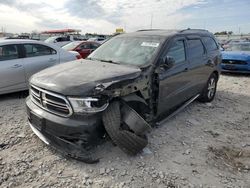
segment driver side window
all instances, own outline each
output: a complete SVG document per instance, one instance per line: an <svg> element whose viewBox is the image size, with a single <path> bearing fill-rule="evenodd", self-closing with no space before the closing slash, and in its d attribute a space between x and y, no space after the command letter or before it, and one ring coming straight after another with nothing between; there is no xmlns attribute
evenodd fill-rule
<svg viewBox="0 0 250 188"><path fill-rule="evenodd" d="M184 40L176 40L178 41L174 41L174 42L169 49L167 53L167 56L171 57L175 60L175 64L179 64L183 63L186 59L185 48Z"/></svg>

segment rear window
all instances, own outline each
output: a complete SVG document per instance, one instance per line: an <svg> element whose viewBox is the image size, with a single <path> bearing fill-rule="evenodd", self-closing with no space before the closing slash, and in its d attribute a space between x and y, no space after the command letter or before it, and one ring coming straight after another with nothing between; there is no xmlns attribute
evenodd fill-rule
<svg viewBox="0 0 250 188"><path fill-rule="evenodd" d="M202 37L206 48L208 50L206 51L211 51L219 49L218 48L218 47L216 43L213 38L209 37Z"/></svg>
<svg viewBox="0 0 250 188"><path fill-rule="evenodd" d="M17 46L15 45L3 45L5 46L0 46L0 61L9 60L18 59L18 53Z"/></svg>
<svg viewBox="0 0 250 188"><path fill-rule="evenodd" d="M188 40L187 40L189 51L189 56L191 59L194 58L198 58L204 55L205 52L204 47L200 39L190 39Z"/></svg>

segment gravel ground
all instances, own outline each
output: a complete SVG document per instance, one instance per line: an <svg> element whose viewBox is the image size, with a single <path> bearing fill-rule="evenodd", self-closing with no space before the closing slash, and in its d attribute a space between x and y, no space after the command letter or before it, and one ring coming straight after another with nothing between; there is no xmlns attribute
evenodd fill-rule
<svg viewBox="0 0 250 188"><path fill-rule="evenodd" d="M223 75L219 82L217 96L213 102L204 104L194 102L183 111L168 121L165 126L155 128L148 134L149 140L149 145L143 152L134 157L128 156L110 142L106 142L98 149L102 157L99 163L92 165L87 164L71 159L67 159L45 145L36 137L28 126L25 108L25 99L20 97L20 93L0 96L0 125L1 129L0 146L0 187L123 187L246 187L250 187L250 76Z"/></svg>

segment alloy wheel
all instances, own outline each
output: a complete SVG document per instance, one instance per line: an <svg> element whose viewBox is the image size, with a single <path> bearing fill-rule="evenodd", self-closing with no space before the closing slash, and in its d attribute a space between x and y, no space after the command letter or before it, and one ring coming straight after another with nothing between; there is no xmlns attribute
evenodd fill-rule
<svg viewBox="0 0 250 188"><path fill-rule="evenodd" d="M213 96L214 96L216 88L216 82L214 78L212 78L209 80L208 87L208 94L207 95L210 100Z"/></svg>

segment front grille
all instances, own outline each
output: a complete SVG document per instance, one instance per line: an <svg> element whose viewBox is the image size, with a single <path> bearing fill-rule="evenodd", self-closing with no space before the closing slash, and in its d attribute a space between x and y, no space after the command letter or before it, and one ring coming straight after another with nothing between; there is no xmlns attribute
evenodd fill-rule
<svg viewBox="0 0 250 188"><path fill-rule="evenodd" d="M239 65L247 65L247 62L246 61L238 60L222 60L222 63L225 64Z"/></svg>
<svg viewBox="0 0 250 188"><path fill-rule="evenodd" d="M35 86L31 86L30 88L30 92L31 100L37 105L43 109L57 115L65 117L68 117L73 114L71 113L73 112L71 107L69 103L66 98L62 96L45 90L37 87Z"/></svg>

